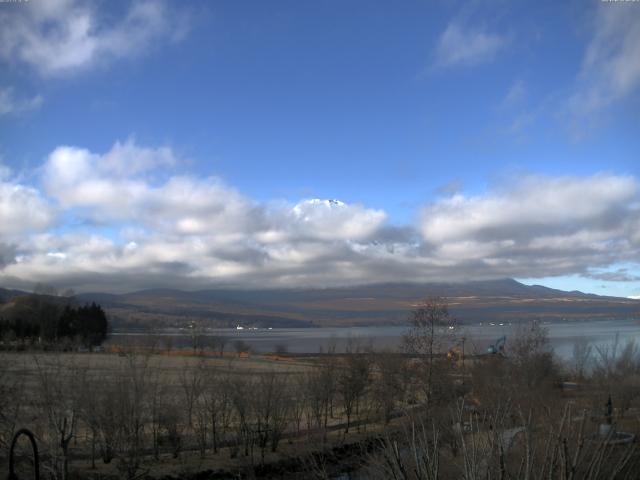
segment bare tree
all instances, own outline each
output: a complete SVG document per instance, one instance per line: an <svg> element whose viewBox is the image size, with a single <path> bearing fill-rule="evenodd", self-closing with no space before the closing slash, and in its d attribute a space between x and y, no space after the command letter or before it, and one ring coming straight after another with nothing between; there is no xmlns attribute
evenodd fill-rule
<svg viewBox="0 0 640 480"><path fill-rule="evenodd" d="M153 404L157 402L160 382L157 372L150 371L147 356L137 356L131 354L120 361L119 365L106 376L88 373L79 391L82 406L80 410L81 418L91 433L91 453L92 465L95 469L96 446L99 445L104 463L110 463L114 458L118 460L117 467L123 478L133 479L138 476L144 452L145 426L150 424L154 433L158 406ZM154 444L154 454L158 455L156 441L156 435L152 433Z"/></svg>
<svg viewBox="0 0 640 480"><path fill-rule="evenodd" d="M253 430L260 450L262 463L264 463L265 451L269 443L272 453L276 451L280 440L286 426L288 411L288 402L286 396L286 382L283 376L271 371L260 375L254 386L257 394L253 396L252 409L254 413L254 421Z"/></svg>
<svg viewBox="0 0 640 480"><path fill-rule="evenodd" d="M180 373L180 384L184 400L184 404L187 414L187 422L190 429L193 425L193 412L196 401L203 389L203 366L201 362L197 366L191 367L186 361Z"/></svg>
<svg viewBox="0 0 640 480"><path fill-rule="evenodd" d="M336 389L339 396L341 397L347 421L344 432L348 434L353 414L358 414L358 408L361 397L365 394L369 381L369 358L363 354L356 352L347 355L337 375Z"/></svg>
<svg viewBox="0 0 640 480"><path fill-rule="evenodd" d="M102 459L105 464L110 463L116 455L118 450L119 432L119 406L117 383L115 378L108 378L104 379L92 379L91 384L91 393L89 396L91 403L87 405L86 415L90 418L88 421L95 429Z"/></svg>
<svg viewBox="0 0 640 480"><path fill-rule="evenodd" d="M513 361L524 364L532 358L538 355L551 353L548 336L548 329L543 326L537 321L532 321L527 323L522 323L517 326L509 351L511 357Z"/></svg>
<svg viewBox="0 0 640 480"><path fill-rule="evenodd" d="M336 367L334 362L330 361L318 366L307 375L307 382L306 387L309 406L309 413L314 422L316 427L322 431L324 440L326 440L326 432L335 390Z"/></svg>
<svg viewBox="0 0 640 480"><path fill-rule="evenodd" d="M308 412L308 393L306 387L306 382L305 378L299 375L296 375L289 379L288 385L289 397L291 400L291 413L293 421L295 425L295 433L298 437L301 432L301 426L305 413ZM310 428L309 424L306 428Z"/></svg>
<svg viewBox="0 0 640 480"><path fill-rule="evenodd" d="M175 398L166 395L159 418L159 423L165 434L162 441L166 441L170 447L172 455L174 459L179 457L183 447L184 425L182 417L180 413L181 410Z"/></svg>
<svg viewBox="0 0 640 480"><path fill-rule="evenodd" d="M255 391L254 378L244 378L241 376L235 376L230 378L231 396L231 400L235 414L236 440L237 445L242 445L245 457L249 455L253 464L253 451L254 441L252 423L252 417L253 413L251 409L252 398Z"/></svg>
<svg viewBox="0 0 640 480"><path fill-rule="evenodd" d="M593 347L589 341L585 338L580 338L574 343L570 363L570 370L575 379L580 380L584 379L588 365L592 358Z"/></svg>
<svg viewBox="0 0 640 480"><path fill-rule="evenodd" d="M124 477L130 480L138 476L144 451L144 430L148 420L149 404L148 400L149 386L149 356L143 356L129 355L121 365L116 381L116 389L119 408L119 415L118 468Z"/></svg>
<svg viewBox="0 0 640 480"><path fill-rule="evenodd" d="M95 459L96 461L96 448L98 440L99 431L98 410L98 395L97 382L90 375L86 375L83 379L83 383L80 387L80 415L85 425L89 428L91 435L91 461L92 469L96 468Z"/></svg>
<svg viewBox="0 0 640 480"><path fill-rule="evenodd" d="M159 459L160 424L161 408L163 404L166 389L165 386L166 378L157 368L149 371L148 386L148 404L149 426L151 432L153 453L155 460Z"/></svg>
<svg viewBox="0 0 640 480"><path fill-rule="evenodd" d="M194 402L193 419L193 430L201 459L205 457L206 452L208 445L208 432L210 423L208 399L203 387L199 392Z"/></svg>
<svg viewBox="0 0 640 480"><path fill-rule="evenodd" d="M408 436L410 440L403 445L387 436L382 441L382 447L378 458L371 462L368 472L371 478L390 478L406 480L437 480L440 476L440 458L439 431L434 427L428 428L421 424L412 424Z"/></svg>
<svg viewBox="0 0 640 480"><path fill-rule="evenodd" d="M207 434L209 423L209 413L205 391L205 385L206 373L203 362L199 362L196 366L188 366L186 363L180 374L180 382L187 414L187 427L192 431L195 436L201 457L204 457L207 446Z"/></svg>
<svg viewBox="0 0 640 480"><path fill-rule="evenodd" d="M219 443L221 438L223 438L229 426L232 412L232 385L228 374L222 374L213 370L207 375L206 381L205 394L205 399L211 427L212 447L214 453L218 452Z"/></svg>
<svg viewBox="0 0 640 480"><path fill-rule="evenodd" d="M374 401L379 412L381 412L384 423L389 424L397 404L405 397L406 383L405 379L407 368L406 362L404 358L391 352L377 352L375 364L377 371L373 378L372 392Z"/></svg>
<svg viewBox="0 0 640 480"><path fill-rule="evenodd" d="M430 406L434 395L434 378L436 374L436 355L443 352L453 341L454 320L450 314L446 300L440 297L430 297L416 305L410 316L411 329L404 338L405 349L410 353L419 356L423 363L421 373L426 405Z"/></svg>
<svg viewBox="0 0 640 480"><path fill-rule="evenodd" d="M510 389L510 396L519 403L520 408L527 410L543 404L551 405L559 393L556 387L559 382L559 368L554 359L552 350L549 344L547 329L538 322L533 321L519 325L511 341L511 345L508 351L508 357L507 367L509 371L508 385Z"/></svg>
<svg viewBox="0 0 640 480"><path fill-rule="evenodd" d="M84 383L80 380L81 372L74 364L64 365L59 361L49 365L34 357L37 368L40 405L48 422L50 438L55 442L51 451L56 453L51 458L49 466L50 471L64 480L69 479L70 447L71 441L76 433L77 422L80 410L79 397L77 387Z"/></svg>

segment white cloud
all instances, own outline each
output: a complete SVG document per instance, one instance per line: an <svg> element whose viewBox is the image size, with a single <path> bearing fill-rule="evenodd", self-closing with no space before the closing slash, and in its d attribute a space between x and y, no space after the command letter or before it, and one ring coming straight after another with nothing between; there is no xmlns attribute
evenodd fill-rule
<svg viewBox="0 0 640 480"><path fill-rule="evenodd" d="M36 95L30 98L20 98L15 95L13 88L9 87L0 88L0 116L10 114L15 114L37 109L42 105L43 99L41 95Z"/></svg>
<svg viewBox="0 0 640 480"><path fill-rule="evenodd" d="M98 155L92 154L88 150L65 146L57 148L50 156L44 167L44 183L47 194L57 200L63 208L78 207L92 208L92 215L106 217L125 217L131 214L128 208L133 198L139 196L139 192L146 188L143 182L134 180L126 180L122 182L114 182L101 173L105 171L103 158Z"/></svg>
<svg viewBox="0 0 640 480"><path fill-rule="evenodd" d="M104 173L120 177L124 177L146 172L159 168L175 167L177 163L177 159L171 149L167 147L162 147L154 149L138 147L133 139L129 139L124 143L117 141L109 152L104 155L100 162L99 168Z"/></svg>
<svg viewBox="0 0 640 480"><path fill-rule="evenodd" d="M305 200L293 205L285 203L261 205L246 197L216 178L198 178L169 170L181 164L169 148L143 148L131 140L124 143L117 142L107 153L98 154L82 148L70 146L57 147L50 155L41 169L42 184L47 195L64 212L66 221L86 229L86 223L122 229L121 242L80 233L34 235L24 239L18 261L4 268L4 276L25 280L33 278L54 283L66 282L71 283L93 276L97 278L128 278L126 285L138 282L156 284L162 278L180 278L188 283L238 281L250 283L263 282L272 274L274 284L288 285L292 282L337 282L336 271L346 278L354 274L353 257L359 257L360 242L368 242L387 219L384 212L334 200ZM165 171L158 180L157 170Z"/></svg>
<svg viewBox="0 0 640 480"><path fill-rule="evenodd" d="M621 2L610 3L606 2L598 6L594 20L593 36L586 49L575 92L569 100L569 109L578 121L588 121L592 115L635 92L640 84L640 10L636 4Z"/></svg>
<svg viewBox="0 0 640 480"><path fill-rule="evenodd" d="M142 0L134 2L120 18L112 19L97 10L98 5L74 0L57 0L42 2L30 2L21 8L4 9L0 14L0 54L6 61L27 64L44 75L59 75L84 69L104 61L133 56L149 48L160 40L179 36L185 30L185 18L180 12L171 10L165 2L158 0Z"/></svg>
<svg viewBox="0 0 640 480"><path fill-rule="evenodd" d="M9 241L20 235L33 231L39 231L51 226L55 215L54 210L36 189L8 180L0 182L0 241L4 242Z"/></svg>
<svg viewBox="0 0 640 480"><path fill-rule="evenodd" d="M471 27L465 27L456 22L451 22L440 36L436 49L436 67L471 66L491 61L496 55L501 50L506 46L508 42L507 37L485 31L481 29L475 29Z"/></svg>
<svg viewBox="0 0 640 480"><path fill-rule="evenodd" d="M21 286L32 282L45 282L77 289L129 290L155 286L190 288L224 285L263 287L322 286L394 281L456 280L503 277L541 277L565 274L595 275L623 262L640 262L640 206L637 181L633 177L604 174L587 177L528 177L471 197L458 192L425 206L418 226L389 227L386 212L359 204L323 199L308 199L297 202L259 203L214 177L198 178L180 171L183 164L170 148L146 148L128 140L101 154L70 145L53 150L40 170L42 190L16 182L9 171L0 184L0 280Z"/></svg>
<svg viewBox="0 0 640 480"><path fill-rule="evenodd" d="M92 209L91 216L108 218L128 218L135 219L140 213L140 207L150 200L153 190L144 174L157 170L174 166L177 161L172 151L165 147L154 149L138 147L132 139L123 144L117 141L108 153L102 155L94 154L85 149L69 146L58 147L49 156L43 168L43 184L48 195L54 198L65 208L79 207Z"/></svg>
<svg viewBox="0 0 640 480"><path fill-rule="evenodd" d="M438 243L472 237L479 238L500 239L543 232L574 231L592 223L606 223L611 214L626 207L637 195L637 182L631 177L598 175L584 178L568 177L551 178L539 177L524 178L505 191L474 197L456 195L428 207L423 213L423 232L426 240Z"/></svg>
<svg viewBox="0 0 640 480"><path fill-rule="evenodd" d="M198 178L187 175L173 175L160 182L152 182L151 173L177 164L178 160L169 148L152 149L139 147L130 139L125 145L118 142L104 155L95 154L85 149L67 146L59 147L52 152L43 168L43 184L48 195L58 201L63 208L78 209L75 214L87 220L98 222L118 220L129 221L151 229L179 235L201 235L215 232L217 236L254 233L264 242L300 237L328 240L359 240L372 234L386 219L384 212L365 208L360 205L348 205L341 202L320 200L307 200L292 206L283 205L268 209L255 203L214 177Z"/></svg>
<svg viewBox="0 0 640 480"><path fill-rule="evenodd" d="M340 201L332 200L310 199L296 204L291 210L291 221L301 233L311 235L320 239L326 239L359 240L367 238L377 231L386 219L386 214L380 210L368 209L361 205L347 205Z"/></svg>
<svg viewBox="0 0 640 480"><path fill-rule="evenodd" d="M471 260L490 265L508 275L521 276L541 276L565 273L583 273L590 267L609 265L615 257L620 260L640 257L638 246L633 244L634 219L640 212L637 205L638 187L635 178L602 174L590 177L529 177L515 182L507 189L470 197L459 194L426 207L423 212L422 233L426 243L437 258L462 261Z"/></svg>

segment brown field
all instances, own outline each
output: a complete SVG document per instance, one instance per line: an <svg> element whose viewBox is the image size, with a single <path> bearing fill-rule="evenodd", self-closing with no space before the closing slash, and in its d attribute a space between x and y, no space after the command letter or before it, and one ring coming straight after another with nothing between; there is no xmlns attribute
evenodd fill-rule
<svg viewBox="0 0 640 480"><path fill-rule="evenodd" d="M432 343L443 339L417 336L414 353L376 352L353 346L351 352L311 356L238 354L121 345L103 353L1 352L0 404L0 468L7 470L7 447L14 431L23 426L33 430L41 450L41 463L45 478L135 479L140 478L328 478L349 471L353 478L390 478L402 471L418 473L399 478L498 478L502 468L518 479L526 459L531 471L551 469L546 478L562 478L562 462L584 475L588 469L621 479L640 464L635 442L617 448L598 430L611 423L611 432L640 433L640 349L631 344L617 350L591 355L590 372L585 371L589 355L578 355L571 365L557 366L544 346L543 329L513 340L506 356L489 355L466 358L429 354ZM483 476L467 476L470 461ZM28 456L22 456L21 469L28 476ZM560 387L567 380L574 382L568 390ZM610 395L613 401L608 411L604 408ZM589 458L601 459L591 465Z"/></svg>

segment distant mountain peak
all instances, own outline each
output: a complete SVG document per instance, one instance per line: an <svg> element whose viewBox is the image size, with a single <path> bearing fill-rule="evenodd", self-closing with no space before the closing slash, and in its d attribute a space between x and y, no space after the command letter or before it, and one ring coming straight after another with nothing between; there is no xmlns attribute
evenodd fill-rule
<svg viewBox="0 0 640 480"><path fill-rule="evenodd" d="M323 205L329 207L340 207L345 206L345 203L339 200L335 199L325 199L313 198L315 199L310 199L305 202L311 205Z"/></svg>

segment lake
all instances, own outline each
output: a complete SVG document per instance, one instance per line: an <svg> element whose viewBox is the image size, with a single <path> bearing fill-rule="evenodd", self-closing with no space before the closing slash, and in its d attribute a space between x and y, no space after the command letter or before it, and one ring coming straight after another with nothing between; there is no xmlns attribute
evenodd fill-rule
<svg viewBox="0 0 640 480"><path fill-rule="evenodd" d="M403 337L408 331L409 327L398 326L384 327L359 327L244 329L208 329L204 336L223 336L228 338L226 350L233 350L233 342L240 340L249 344L255 352L274 352L279 345L292 353L315 353L326 350L334 344L337 352L343 352L348 344L354 342L379 349L396 349L402 346ZM629 340L640 340L640 321L631 320L599 320L567 321L542 324L548 331L550 342L557 356L564 359L571 358L574 344L580 339L585 339L595 346L612 345L617 335L622 346ZM485 352L487 347L503 335L507 337L506 348L509 349L509 339L513 337L517 324L496 324L466 325L456 328L455 333L458 337L465 337L465 350L468 354ZM161 334L173 336L175 346L191 344L191 334L187 331L181 332ZM144 337L148 334L114 333L112 341L118 342L123 336Z"/></svg>

